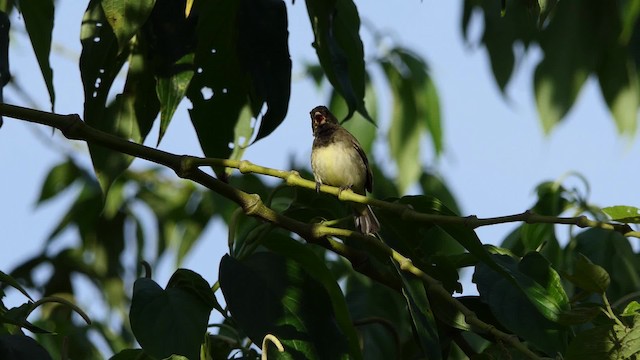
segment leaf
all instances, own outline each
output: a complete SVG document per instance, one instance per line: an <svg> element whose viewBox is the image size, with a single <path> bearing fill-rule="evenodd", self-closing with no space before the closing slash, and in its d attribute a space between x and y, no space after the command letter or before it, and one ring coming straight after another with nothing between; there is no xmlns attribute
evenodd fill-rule
<svg viewBox="0 0 640 360"><path fill-rule="evenodd" d="M553 19L541 36L540 45L545 55L535 71L534 78L534 83L536 102L544 130L547 134L564 117L572 106L590 73L597 68L604 45L600 37L599 31L609 31L605 22L609 15L612 8L596 0L570 0L557 2Z"/></svg>
<svg viewBox="0 0 640 360"><path fill-rule="evenodd" d="M25 26L28 33L42 74L50 97L52 113L54 111L55 101L55 93L53 85L53 72L49 62L54 21L54 0L20 0L19 6L25 21Z"/></svg>
<svg viewBox="0 0 640 360"><path fill-rule="evenodd" d="M56 196L70 186L73 182L77 180L80 175L80 171L72 159L66 159L68 160L55 166L50 170L45 179L37 201L38 205Z"/></svg>
<svg viewBox="0 0 640 360"><path fill-rule="evenodd" d="M126 60L128 52L118 53L116 38L106 19L98 0L91 0L82 20L81 34L82 52L80 58L80 68L84 89L85 100L84 107L84 121L90 126L128 139L132 128L131 124L132 108L131 103L121 97L112 104L110 111L106 111L106 99L114 79ZM114 178L132 161L130 156L119 155L111 160L112 151L94 144L88 144L96 174L105 195Z"/></svg>
<svg viewBox="0 0 640 360"><path fill-rule="evenodd" d="M566 277L574 284L582 289L599 294L604 294L611 283L611 278L605 269L600 266L593 264L588 258L581 254L578 254L578 258L575 265L574 275L567 274Z"/></svg>
<svg viewBox="0 0 640 360"><path fill-rule="evenodd" d="M116 36L120 51L122 50L129 41L138 31L146 21L154 6L156 0L101 0L101 4L107 20L108 21Z"/></svg>
<svg viewBox="0 0 640 360"><path fill-rule="evenodd" d="M209 157L228 158L232 151L228 145L234 141L234 129L242 111L247 102L246 74L242 71L234 40L237 35L237 14L239 1L225 0L217 2L205 2L201 4L196 31L198 41L194 60L194 64L197 70L192 79L186 94L194 106L189 111L190 117L205 156Z"/></svg>
<svg viewBox="0 0 640 360"><path fill-rule="evenodd" d="M411 277L405 272L401 270L399 264L393 263L402 281L403 286L402 292L406 300L408 309L413 323L414 333L427 359L442 359L442 351L440 348L440 343L434 315L421 280L415 277Z"/></svg>
<svg viewBox="0 0 640 360"><path fill-rule="evenodd" d="M617 324L606 324L597 326L578 333L569 346L565 355L565 359L570 360L581 360L622 359L628 359L635 358L640 352L640 328L636 326L630 329ZM634 319L637 321L637 315Z"/></svg>
<svg viewBox="0 0 640 360"><path fill-rule="evenodd" d="M193 66L194 54L188 53L178 60L175 64L175 71L168 76L157 76L156 93L160 103L161 120L157 145L159 145L174 114L177 107L184 97L186 93L191 80L194 74Z"/></svg>
<svg viewBox="0 0 640 360"><path fill-rule="evenodd" d="M295 359L342 359L348 357L348 345L344 335L337 326L330 299L325 289L297 263L273 253L262 252L253 254L241 262L227 255L221 259L219 280L226 302L234 320L254 343L261 344L264 337L268 334L275 336L283 345L286 353Z"/></svg>
<svg viewBox="0 0 640 360"><path fill-rule="evenodd" d="M351 0L307 0L306 4L314 36L313 46L316 50L319 61L329 81L338 92L342 95L346 102L349 110L346 119L350 118L356 110L366 119L373 122L364 105L365 85L365 68L363 44L359 35L360 27L360 20L356 6Z"/></svg>
<svg viewBox="0 0 640 360"><path fill-rule="evenodd" d="M636 133L638 119L637 112L640 105L640 88L638 84L638 75L636 71L636 67L629 55L627 47L622 45L617 41L611 41L609 48L604 51L602 62L597 72L601 90L608 107L612 114L616 124L619 133L632 136Z"/></svg>
<svg viewBox="0 0 640 360"><path fill-rule="evenodd" d="M155 360L148 355L141 349L125 349L116 354L112 356L109 360Z"/></svg>
<svg viewBox="0 0 640 360"><path fill-rule="evenodd" d="M344 128L356 136L363 149L369 158L369 162L372 163L373 155L372 147L376 136L376 126L359 113L355 113L352 118L342 124ZM349 111L348 106L344 99L336 90L331 92L329 103L329 107L337 118L346 118ZM366 79L365 94L364 99L372 119L378 119L377 104L377 100L374 86L367 75Z"/></svg>
<svg viewBox="0 0 640 360"><path fill-rule="evenodd" d="M640 303L639 303L635 300L628 303L623 312L621 315L624 316L636 316L640 315Z"/></svg>
<svg viewBox="0 0 640 360"><path fill-rule="evenodd" d="M290 96L291 84L291 70L292 66L288 46L288 28L286 7L284 1L262 0L241 0L238 15L239 36L237 41L240 61L248 75L250 100L253 114L256 118L265 103L267 108L261 119L255 142L272 133L283 121L287 113Z"/></svg>
<svg viewBox="0 0 640 360"><path fill-rule="evenodd" d="M21 334L16 334L12 335L8 334L2 334L0 337L0 358L14 360L51 360L52 358L45 348L32 338Z"/></svg>
<svg viewBox="0 0 640 360"><path fill-rule="evenodd" d="M421 125L418 121L418 112L412 87L410 80L405 77L389 62L383 62L382 66L393 90L393 112L391 125L388 136L389 142L389 150L398 167L396 179L400 193L404 193L410 185L417 181L421 173L420 150L420 145Z"/></svg>
<svg viewBox="0 0 640 360"><path fill-rule="evenodd" d="M632 206L611 206L609 207L602 208L602 211L610 217L614 221L625 223L640 223L640 209Z"/></svg>
<svg viewBox="0 0 640 360"><path fill-rule="evenodd" d="M1 271L0 272L0 283L6 284L18 290L19 291L30 300L34 301L30 296L26 290L11 276ZM0 294L0 299L2 297Z"/></svg>
<svg viewBox="0 0 640 360"><path fill-rule="evenodd" d="M640 265L628 239L619 233L602 229L597 229L593 228L582 232L577 235L575 239L576 244L572 254L582 254L595 264L601 266L610 276L611 282L607 289L607 297L613 302L630 293L637 291L640 287Z"/></svg>
<svg viewBox="0 0 640 360"><path fill-rule="evenodd" d="M336 281L324 262L314 254L312 250L307 246L286 236L277 235L273 232L268 235L264 241L264 245L271 250L296 261L299 265L303 266L307 273L322 285L328 294L338 325L348 341L350 357L354 359L361 359L362 355L360 350L358 338L353 325L353 321L349 313L343 293Z"/></svg>
<svg viewBox="0 0 640 360"><path fill-rule="evenodd" d="M519 264L513 259L504 255L491 255L495 260L509 272L511 279L503 276L492 270L483 263L477 265L472 281L477 284L481 299L489 305L494 315L506 328L530 342L549 355L564 351L568 338L568 329L554 322L558 320L562 312L569 308L567 298L563 291L557 274L539 254L530 253Z"/></svg>
<svg viewBox="0 0 640 360"><path fill-rule="evenodd" d="M199 288L209 285L198 275L194 273L188 277L196 283L195 288L191 282L175 282L164 290L151 279L143 278L137 279L134 286L130 315L131 327L136 339L147 354L157 358L165 358L175 354L181 354L191 359L199 359L200 347L206 333L209 315L212 309L212 304L205 301Z"/></svg>

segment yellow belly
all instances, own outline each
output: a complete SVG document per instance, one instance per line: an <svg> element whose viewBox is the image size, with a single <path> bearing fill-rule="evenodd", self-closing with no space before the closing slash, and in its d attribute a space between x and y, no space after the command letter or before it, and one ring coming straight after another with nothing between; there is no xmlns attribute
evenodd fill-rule
<svg viewBox="0 0 640 360"><path fill-rule="evenodd" d="M350 187L356 193L364 194L364 190L367 172L364 162L357 151L350 142L343 144L339 142L323 147L317 148L313 151L311 164L314 175L316 181L324 184L339 187Z"/></svg>

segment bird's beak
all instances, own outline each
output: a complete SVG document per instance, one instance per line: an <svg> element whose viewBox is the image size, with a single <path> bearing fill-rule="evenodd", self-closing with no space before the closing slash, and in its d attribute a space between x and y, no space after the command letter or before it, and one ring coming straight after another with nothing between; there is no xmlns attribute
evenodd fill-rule
<svg viewBox="0 0 640 360"><path fill-rule="evenodd" d="M323 124L326 120L326 117L320 112L318 111L313 114L313 121L316 126L319 125Z"/></svg>

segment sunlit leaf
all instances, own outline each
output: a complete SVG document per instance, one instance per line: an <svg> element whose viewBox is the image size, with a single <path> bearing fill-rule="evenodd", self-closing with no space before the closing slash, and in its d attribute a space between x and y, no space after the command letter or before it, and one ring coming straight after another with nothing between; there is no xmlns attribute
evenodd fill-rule
<svg viewBox="0 0 640 360"><path fill-rule="evenodd" d="M640 352L640 329L637 325L631 328L627 328L618 324L604 324L583 331L577 334L571 343L564 357L566 360L590 360L613 359L632 359L637 357ZM633 319L636 325L640 319L637 316Z"/></svg>
<svg viewBox="0 0 640 360"><path fill-rule="evenodd" d="M158 76L156 90L160 104L161 120L157 145L162 139L178 105L179 105L186 93L191 80L194 74L193 65L194 53L189 53L180 58L175 64L175 71L168 76Z"/></svg>
<svg viewBox="0 0 640 360"><path fill-rule="evenodd" d="M640 223L640 209L632 206L624 206L613 206L602 208L602 211L610 217L614 221L625 223Z"/></svg>
<svg viewBox="0 0 640 360"><path fill-rule="evenodd" d="M146 21L155 3L155 0L101 0L101 4L107 20L114 32L118 42L120 50L122 49Z"/></svg>

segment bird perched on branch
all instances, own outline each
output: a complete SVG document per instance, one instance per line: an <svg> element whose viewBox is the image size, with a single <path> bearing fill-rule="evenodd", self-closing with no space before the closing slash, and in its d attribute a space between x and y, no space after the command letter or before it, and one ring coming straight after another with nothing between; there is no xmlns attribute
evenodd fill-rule
<svg viewBox="0 0 640 360"><path fill-rule="evenodd" d="M356 193L362 195L372 191L373 180L367 157L357 139L339 124L335 116L324 106L316 106L310 113L314 138L311 156L311 165L316 183L317 192L321 184L338 187L342 190L350 189ZM353 207L356 227L364 234L373 234L379 231L380 224L369 205L353 203Z"/></svg>

